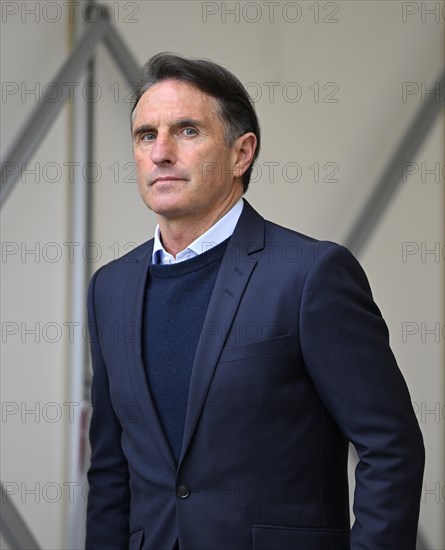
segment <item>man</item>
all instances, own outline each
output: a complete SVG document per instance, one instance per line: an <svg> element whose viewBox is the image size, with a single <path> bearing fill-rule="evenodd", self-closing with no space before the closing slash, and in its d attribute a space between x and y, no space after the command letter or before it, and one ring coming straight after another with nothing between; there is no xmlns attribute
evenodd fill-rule
<svg viewBox="0 0 445 550"><path fill-rule="evenodd" d="M424 461L423 443L406 386L389 347L387 328L372 297L364 272L349 252L337 244L318 241L264 220L242 197L248 186L251 169L259 150L260 132L254 109L242 85L230 72L211 62L158 53L144 66L132 114L132 136L140 195L159 220L154 239L99 270L92 279L88 298L93 364L90 485L86 549L201 550L414 550ZM355 524L350 530L347 473L348 441L353 443L359 456L354 499Z"/></svg>

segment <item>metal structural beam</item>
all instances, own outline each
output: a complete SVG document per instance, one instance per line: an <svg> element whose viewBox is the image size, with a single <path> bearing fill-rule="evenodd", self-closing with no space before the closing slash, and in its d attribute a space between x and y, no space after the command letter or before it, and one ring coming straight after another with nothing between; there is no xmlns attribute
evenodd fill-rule
<svg viewBox="0 0 445 550"><path fill-rule="evenodd" d="M1 166L0 187L0 201L2 205L20 177L22 167L30 160L68 98L71 90L69 83L77 82L80 75L88 63L94 56L97 45L103 40L123 74L131 82L135 82L138 70L138 66L133 56L117 33L110 21L109 13L105 8L101 8L101 18L96 22L90 23L89 27L49 85L45 93L14 141ZM55 88L55 96L61 95L57 102L51 101L51 87Z"/></svg>
<svg viewBox="0 0 445 550"><path fill-rule="evenodd" d="M1 482L1 504L0 527L0 531L4 539L10 548L13 549L39 550L40 548L37 542L26 523L22 518L12 501L10 495Z"/></svg>
<svg viewBox="0 0 445 550"><path fill-rule="evenodd" d="M84 95L84 90L88 89L94 81L94 57L92 57L81 70L78 79L78 85L74 91L74 100L70 108L70 161L74 161L73 166L73 184L69 188L69 227L69 241L79 243L81 249L85 250L92 241L92 210L93 188L89 170L84 169L92 165L94 152L93 126L94 122L94 102ZM71 403L86 403L84 385L89 364L87 341L83 338L77 338L67 349L66 363L67 391L66 400ZM64 465L66 478L82 487L86 484L85 469L83 465L82 450L84 446L83 420L81 411L77 411L65 431L65 450ZM68 317L80 326L86 326L87 316L85 302L90 274L89 270L90 264L83 259L70 263L67 282L68 299L67 304ZM79 497L71 502L64 502L62 529L65 548L80 549L84 546L86 517L84 499ZM83 15L84 6L78 3L73 6L74 14L72 27L73 47L76 47L91 24ZM94 0L88 0L88 8L95 6Z"/></svg>
<svg viewBox="0 0 445 550"><path fill-rule="evenodd" d="M1 167L1 177L0 200L2 205L20 176L21 167L30 160L68 98L70 91L69 83L75 83L86 66L87 62L94 56L96 47L110 28L110 22L107 14L103 12L101 18L88 29L83 37L77 44L59 71L51 82L56 91L55 98L60 94L60 99L56 102L48 100L52 97L50 86L24 125L11 147Z"/></svg>
<svg viewBox="0 0 445 550"><path fill-rule="evenodd" d="M425 101L414 117L406 133L388 162L379 180L361 209L344 242L345 246L357 255L361 252L391 201L402 181L404 163L413 161L439 113L443 109L444 103L443 93L438 97L433 93L429 93ZM445 71L434 83L439 90L445 89Z"/></svg>
<svg viewBox="0 0 445 550"><path fill-rule="evenodd" d="M135 59L131 52L123 41L115 27L110 25L108 32L104 35L104 43L115 62L122 73L125 79L134 90L138 79L138 75L140 68L140 66Z"/></svg>

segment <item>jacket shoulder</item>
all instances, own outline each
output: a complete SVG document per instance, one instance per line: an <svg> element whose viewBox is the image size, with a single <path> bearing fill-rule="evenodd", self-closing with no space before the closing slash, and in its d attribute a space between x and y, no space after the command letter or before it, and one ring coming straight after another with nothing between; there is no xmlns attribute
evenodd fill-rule
<svg viewBox="0 0 445 550"><path fill-rule="evenodd" d="M280 248L289 249L290 254L294 248L294 254L300 253L301 259L305 258L336 257L353 256L349 250L339 243L329 240L322 240L283 226L269 220L265 220L265 246L280 246Z"/></svg>

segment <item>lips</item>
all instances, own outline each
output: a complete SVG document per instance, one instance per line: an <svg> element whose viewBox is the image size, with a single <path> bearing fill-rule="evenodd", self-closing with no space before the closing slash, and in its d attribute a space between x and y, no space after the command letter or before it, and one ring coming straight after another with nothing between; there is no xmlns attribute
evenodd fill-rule
<svg viewBox="0 0 445 550"><path fill-rule="evenodd" d="M151 185L152 185L158 182L169 181L183 181L186 179L184 178L174 176L170 176L166 175L168 176L161 176L154 179L152 181Z"/></svg>

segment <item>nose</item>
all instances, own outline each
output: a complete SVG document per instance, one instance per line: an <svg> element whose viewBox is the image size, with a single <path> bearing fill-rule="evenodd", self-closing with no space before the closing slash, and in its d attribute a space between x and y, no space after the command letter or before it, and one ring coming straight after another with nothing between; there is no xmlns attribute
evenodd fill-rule
<svg viewBox="0 0 445 550"><path fill-rule="evenodd" d="M152 162L157 165L169 164L173 164L176 160L176 146L173 137L168 134L163 134L159 133L156 138L151 148L151 152L150 153Z"/></svg>

